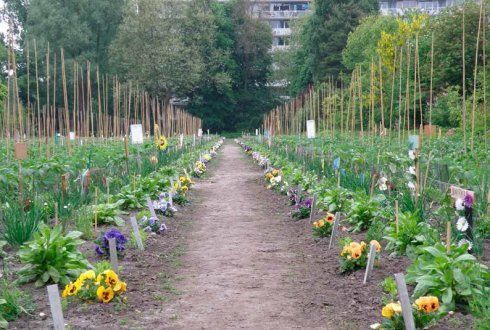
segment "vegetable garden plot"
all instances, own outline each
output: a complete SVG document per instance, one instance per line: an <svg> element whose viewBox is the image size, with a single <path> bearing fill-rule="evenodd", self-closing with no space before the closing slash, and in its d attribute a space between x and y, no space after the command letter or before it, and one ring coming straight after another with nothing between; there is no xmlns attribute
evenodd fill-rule
<svg viewBox="0 0 490 330"><path fill-rule="evenodd" d="M141 256L152 259L146 266L155 267L152 263L165 263L166 257L158 254L161 248L171 253L172 241L165 243L166 237L172 235L172 231L181 226L179 217L173 220L189 202L188 193L197 178L205 174L207 165L216 156L223 140L213 139L207 140L195 147L172 148L162 147L160 138L153 143L147 143L141 148L134 150L137 156L127 162L141 162L128 167L122 161L117 177L117 168L109 168L106 173L113 170L114 179L121 180L119 185L113 184L109 194L100 193L102 187L93 182L85 189L81 186L58 192L60 201L77 201L77 207L70 213L55 213L60 224L55 226L53 216L48 213L38 213L34 203L21 210L22 214L42 214L44 217L33 217L32 233L27 233L19 228L8 229L9 222L3 224L5 238L25 237L25 243L19 241L20 249L20 260L16 260L15 241L8 241L10 247L3 260L2 281L2 294L7 295L14 290L7 286L7 281L18 280L21 289L31 294L36 307L26 297L17 292L17 301L11 302L20 309L6 321L13 321L17 317L23 315L20 320L13 323L12 327L46 327L52 319L44 320L49 313L44 286L53 282L59 285L64 306L68 301L68 308L65 320L68 324L74 319L69 309L101 303L126 309L128 297L142 295L146 297L138 280L145 268L145 260L140 260ZM43 186L35 184L34 177L32 186L24 191L23 198L34 196L43 201L42 197L50 195ZM136 236L149 248L158 247L156 251L141 251L136 240ZM136 216L139 235L131 228L128 215ZM116 255L120 266L117 270L107 261ZM97 152L106 151L110 155L112 146L97 145ZM151 206L155 212L154 217L144 204L147 198L151 198ZM18 194L3 209L4 213L17 202ZM114 250L109 249L111 239L115 241ZM115 307L104 307L102 313L109 311ZM73 162L72 169L78 165L72 155ZM124 175L130 176L123 186ZM133 267L134 262L140 263L141 267ZM9 232L20 235L6 236ZM32 166L36 166L35 160L31 160ZM54 172L52 180L58 176ZM29 311L30 316L22 314ZM50 204L43 202L44 207Z"/></svg>
<svg viewBox="0 0 490 330"><path fill-rule="evenodd" d="M395 154L402 149L398 146L391 148L388 142L380 139L379 143L385 146L381 151L361 141L339 143L323 137L321 146L310 140L301 141L297 138L287 137L275 137L272 144L264 145L251 138L238 142L257 163L264 168L267 187L288 195L292 206L291 215L294 219L310 219L311 196L315 196L317 209L326 212L313 216L312 232L317 238L330 236L335 212L343 215L342 225L345 232L366 232L366 237L379 253L385 243L391 255L407 256L413 259L413 264L406 269L408 283L415 285L413 293L415 325L419 327L435 323L449 312L460 311L467 313L469 307L474 308L473 313L478 317L484 298L489 289L489 277L488 268L469 253L482 254L485 242L484 226L486 205L475 206L473 195L451 196L449 191L434 193L434 189L424 185L418 176L419 166L416 170L409 165L414 161L419 162L420 153L406 150L407 156ZM339 272L349 272L366 268L368 257L368 244L343 237L340 241L340 255ZM396 288L390 290L388 283L393 280L389 278L385 280L387 290L391 297L383 297L384 301L392 299L383 309L383 327L403 327L401 308L396 302ZM482 218L481 229L469 228L462 210L466 214L479 214ZM304 151L306 147L294 148L297 143L309 147L310 153ZM426 163L424 168L427 172L430 165ZM382 258L376 262L387 262ZM383 163L386 158L392 162ZM440 146L441 142L434 142Z"/></svg>

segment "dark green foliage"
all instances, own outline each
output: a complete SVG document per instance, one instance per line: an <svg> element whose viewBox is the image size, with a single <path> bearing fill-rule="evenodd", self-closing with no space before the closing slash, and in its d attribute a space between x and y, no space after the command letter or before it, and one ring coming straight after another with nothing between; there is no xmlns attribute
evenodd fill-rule
<svg viewBox="0 0 490 330"><path fill-rule="evenodd" d="M306 87L308 83L313 82L325 81L328 77L332 76L337 77L341 71L345 71L342 61L342 52L347 43L347 39L350 32L354 30L362 18L370 14L378 13L378 1L372 0L317 0L312 13L301 27L300 47L297 52L293 57L297 64L301 63L298 69L297 81L291 82L295 90Z"/></svg>
<svg viewBox="0 0 490 330"><path fill-rule="evenodd" d="M384 233L385 225L383 221L377 218L372 222L372 223L367 232L366 237L366 241L370 242L371 240L375 240L379 242L383 239Z"/></svg>
<svg viewBox="0 0 490 330"><path fill-rule="evenodd" d="M63 235L60 225L51 230L47 225L42 225L34 236L34 239L22 246L19 252L20 260L27 265L18 272L20 276L19 281L23 283L35 281L35 286L42 286L51 283L58 283L65 285L78 276L83 271L88 270L89 264L81 252L78 251L78 246L84 242L78 238L83 234L75 231Z"/></svg>
<svg viewBox="0 0 490 330"><path fill-rule="evenodd" d="M19 246L31 239L33 233L37 231L38 225L41 221L42 215L38 208L34 208L26 212L16 201L12 201L4 210L0 211L0 223L2 238L6 240L11 246Z"/></svg>

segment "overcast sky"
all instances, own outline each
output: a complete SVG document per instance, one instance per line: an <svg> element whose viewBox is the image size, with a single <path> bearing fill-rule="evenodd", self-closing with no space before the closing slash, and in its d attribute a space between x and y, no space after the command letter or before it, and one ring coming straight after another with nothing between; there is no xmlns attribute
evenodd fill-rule
<svg viewBox="0 0 490 330"><path fill-rule="evenodd" d="M7 31L7 26L8 28L6 21L5 23L1 17L0 18L0 33L6 33ZM0 11L3 10L4 4L3 0L0 0Z"/></svg>

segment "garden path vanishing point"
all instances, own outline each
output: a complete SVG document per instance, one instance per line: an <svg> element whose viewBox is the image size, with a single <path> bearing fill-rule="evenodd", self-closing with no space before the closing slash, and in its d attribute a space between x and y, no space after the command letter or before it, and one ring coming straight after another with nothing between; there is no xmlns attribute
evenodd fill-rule
<svg viewBox="0 0 490 330"><path fill-rule="evenodd" d="M174 276L177 295L156 310L135 321L144 328L165 329L317 329L340 330L369 329L370 325L380 320L382 290L378 283L386 277L406 269L408 260L393 259L383 254L384 263L373 270L372 280L362 286L363 270L348 275L340 274L338 257L340 249L337 245L328 251L328 240L316 241L311 234L311 224L307 219L299 221L291 220L286 197L266 189L262 170L247 157L239 146L228 140L224 145L217 162L211 165L209 176L198 182L193 190L193 203L185 217L191 224L184 235L186 251ZM364 239L364 234L349 234L356 240Z"/></svg>
<svg viewBox="0 0 490 330"><path fill-rule="evenodd" d="M187 252L183 259L183 267L177 272L183 279L177 286L182 293L169 307L164 308L162 317L167 320L155 323L155 327L181 328L190 329L206 328L213 329L236 328L263 329L308 328L326 328L317 322L320 315L307 315L297 294L302 284L297 282L296 276L302 264L296 252L290 249L284 232L280 225L288 215L284 213L284 203L281 211L274 208L274 193L265 189L262 179L261 171L246 157L238 146L229 141L225 144L213 176L196 186L195 194L199 196L199 203L195 207L192 215L194 224L187 238Z"/></svg>

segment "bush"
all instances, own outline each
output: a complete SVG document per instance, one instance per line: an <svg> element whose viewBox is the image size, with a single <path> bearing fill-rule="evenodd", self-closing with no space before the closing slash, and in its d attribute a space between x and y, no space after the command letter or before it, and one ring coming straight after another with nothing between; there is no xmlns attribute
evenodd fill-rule
<svg viewBox="0 0 490 330"><path fill-rule="evenodd" d="M22 246L19 252L20 259L22 263L27 264L19 272L20 277L19 282L24 283L35 281L35 285L38 287L51 283L60 283L65 285L78 276L83 271L89 267L89 263L85 258L76 248L84 242L78 238L83 234L74 230L63 237L61 225L51 229L44 224L40 226L39 231L34 235L34 239Z"/></svg>
<svg viewBox="0 0 490 330"><path fill-rule="evenodd" d="M372 222L375 217L379 214L380 204L376 199L372 199L368 196L359 195L359 197L353 202L349 211L347 215L347 219L350 224L353 225L352 232L358 232L364 230L370 227Z"/></svg>
<svg viewBox="0 0 490 330"><path fill-rule="evenodd" d="M366 240L369 241L373 240L380 241L383 239L385 227L385 223L381 220L379 219L375 219L372 223L367 232L366 236Z"/></svg>

